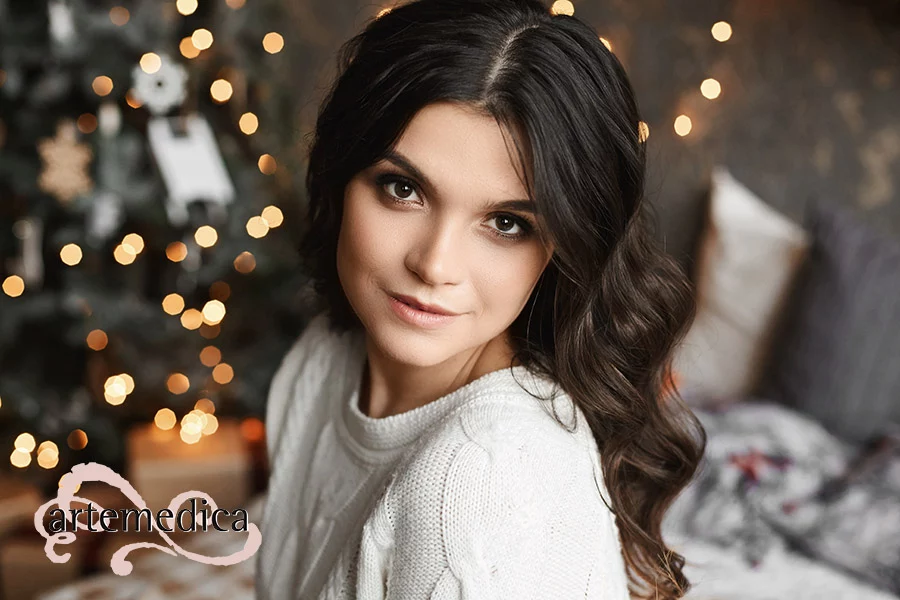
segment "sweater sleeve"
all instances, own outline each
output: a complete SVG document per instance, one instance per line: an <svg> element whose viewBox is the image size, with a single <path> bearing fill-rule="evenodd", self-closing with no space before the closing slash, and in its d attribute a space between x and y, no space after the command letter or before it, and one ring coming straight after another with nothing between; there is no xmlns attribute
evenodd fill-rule
<svg viewBox="0 0 900 600"><path fill-rule="evenodd" d="M391 519L394 530L394 557L386 594L392 600L439 599L622 598L601 589L599 560L616 565L616 546L597 509L598 498L591 496L592 472L576 459L579 448L544 425L533 426L515 410L499 418L488 409L463 417L463 433L455 444L427 449L410 469L408 478L398 481L393 493Z"/></svg>

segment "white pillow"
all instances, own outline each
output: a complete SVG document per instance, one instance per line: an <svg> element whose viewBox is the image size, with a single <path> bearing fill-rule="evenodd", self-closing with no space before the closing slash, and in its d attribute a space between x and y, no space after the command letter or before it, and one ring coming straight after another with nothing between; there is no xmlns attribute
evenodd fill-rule
<svg viewBox="0 0 900 600"><path fill-rule="evenodd" d="M733 402L753 393L772 346L772 335L800 267L807 257L811 240L803 228L775 210L734 178L724 166L713 167L711 196L706 224L700 240L695 277L698 308L696 318L684 341L676 350L673 366L680 391L688 402L695 405Z"/></svg>

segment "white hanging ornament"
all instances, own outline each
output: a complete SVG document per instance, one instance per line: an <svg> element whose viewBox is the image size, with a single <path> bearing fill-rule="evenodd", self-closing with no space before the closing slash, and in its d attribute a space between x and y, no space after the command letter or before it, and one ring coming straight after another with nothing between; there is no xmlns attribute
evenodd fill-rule
<svg viewBox="0 0 900 600"><path fill-rule="evenodd" d="M51 0L48 5L48 12L49 28L51 37L56 44L60 46L69 46L75 39L75 29L73 16L71 7L66 0Z"/></svg>
<svg viewBox="0 0 900 600"><path fill-rule="evenodd" d="M92 244L98 246L107 240L120 226L124 220L124 214L121 197L112 192L103 192L98 194L92 203L87 218L87 233Z"/></svg>
<svg viewBox="0 0 900 600"><path fill-rule="evenodd" d="M102 104L98 111L98 127L101 133L105 137L113 137L118 133L121 127L122 118L121 111L116 103L107 101Z"/></svg>
<svg viewBox="0 0 900 600"><path fill-rule="evenodd" d="M153 73L148 73L143 70L140 65L135 65L132 70L134 92L137 100L144 104L153 115L160 116L182 103L186 97L187 71L183 66L171 59L168 55L160 54L161 64L158 70Z"/></svg>
<svg viewBox="0 0 900 600"><path fill-rule="evenodd" d="M212 218L223 222L226 217L226 206L234 201L235 191L211 128L203 117L195 114L185 117L154 117L148 121L148 137L151 149L168 191L167 212L170 222L177 227L187 224L189 217L188 205L194 201L203 201L207 203Z"/></svg>

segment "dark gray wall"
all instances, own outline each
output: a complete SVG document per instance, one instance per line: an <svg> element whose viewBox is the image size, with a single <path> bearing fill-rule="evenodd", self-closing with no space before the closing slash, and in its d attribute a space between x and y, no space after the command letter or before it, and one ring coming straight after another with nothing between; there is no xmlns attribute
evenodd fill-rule
<svg viewBox="0 0 900 600"><path fill-rule="evenodd" d="M686 264L702 217L702 203L711 167L718 163L728 166L736 177L779 210L799 221L806 199L818 197L854 206L878 227L900 235L900 3L896 0L737 0L731 1L575 0L576 15L613 43L613 50L628 70L650 132L648 193L657 208L667 249ZM308 2L287 2L293 28L301 41L292 45L297 81L302 94L300 122L305 134L312 129L318 102L334 72L334 51L383 6L354 0L312 0ZM713 102L700 95L699 84L709 76L721 81L723 92ZM718 43L710 35L710 26L721 19L731 23L734 33L727 43ZM682 112L693 118L693 130L686 138L675 135L672 122Z"/></svg>

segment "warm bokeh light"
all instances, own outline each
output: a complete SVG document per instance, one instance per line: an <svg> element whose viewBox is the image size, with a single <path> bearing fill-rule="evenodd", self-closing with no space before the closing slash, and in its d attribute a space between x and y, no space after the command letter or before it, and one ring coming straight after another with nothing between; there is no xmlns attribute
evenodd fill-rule
<svg viewBox="0 0 900 600"><path fill-rule="evenodd" d="M173 242L168 245L166 249L166 255L169 260L173 262L181 262L187 257L187 246L181 242Z"/></svg>
<svg viewBox="0 0 900 600"><path fill-rule="evenodd" d="M239 121L239 126L242 132L247 135L252 135L258 130L259 122L257 116L251 112L247 112L242 115Z"/></svg>
<svg viewBox="0 0 900 600"><path fill-rule="evenodd" d="M200 55L201 51L194 45L191 37L184 37L179 44L179 50L182 55L186 58L191 59L195 58Z"/></svg>
<svg viewBox="0 0 900 600"><path fill-rule="evenodd" d="M81 262L83 255L81 248L76 243L69 243L62 247L60 251L60 257L63 263L69 266L75 266Z"/></svg>
<svg viewBox="0 0 900 600"><path fill-rule="evenodd" d="M127 395L127 386L126 381L121 375L116 375L108 378L104 385L104 396L107 402L112 405L119 405L123 403Z"/></svg>
<svg viewBox="0 0 900 600"><path fill-rule="evenodd" d="M31 462L32 458L30 453L17 449L11 453L10 457L10 461L12 465L18 468L24 468L28 466Z"/></svg>
<svg viewBox="0 0 900 600"><path fill-rule="evenodd" d="M226 4L231 8L235 10L242 8L245 4L245 0L226 0Z"/></svg>
<svg viewBox="0 0 900 600"><path fill-rule="evenodd" d="M10 275L3 281L2 288L7 295L11 297L18 297L23 293L25 288L24 281L19 275Z"/></svg>
<svg viewBox="0 0 900 600"><path fill-rule="evenodd" d="M145 73L150 74L158 72L162 66L162 62L160 56L153 52L149 52L142 55L139 63L141 68Z"/></svg>
<svg viewBox="0 0 900 600"><path fill-rule="evenodd" d="M731 37L733 32L730 23L723 21L719 21L712 26L711 31L713 38L720 42L728 41Z"/></svg>
<svg viewBox="0 0 900 600"><path fill-rule="evenodd" d="M136 253L130 245L118 244L114 250L114 257L116 261L123 265L128 265L134 262L136 258Z"/></svg>
<svg viewBox="0 0 900 600"><path fill-rule="evenodd" d="M214 40L212 33L208 29L201 28L194 31L191 37L193 45L199 50L205 50L211 47Z"/></svg>
<svg viewBox="0 0 900 600"><path fill-rule="evenodd" d="M555 15L566 15L570 16L574 15L575 9L573 3L569 0L556 0L551 7L551 13Z"/></svg>
<svg viewBox="0 0 900 600"><path fill-rule="evenodd" d="M154 422L157 427L162 430L171 430L175 425L177 421L175 413L170 408L163 408L158 410L154 418Z"/></svg>
<svg viewBox="0 0 900 600"><path fill-rule="evenodd" d="M76 429L71 432L67 438L67 445L74 450L80 450L85 448L88 442L88 436L82 429Z"/></svg>
<svg viewBox="0 0 900 600"><path fill-rule="evenodd" d="M192 435L201 433L206 420L202 418L196 413L192 411L184 416L181 421L181 430Z"/></svg>
<svg viewBox="0 0 900 600"><path fill-rule="evenodd" d="M176 0L176 7L178 11L181 15L187 16L193 14L197 10L198 6L198 0Z"/></svg>
<svg viewBox="0 0 900 600"><path fill-rule="evenodd" d="M217 232L212 226L205 225L198 228L195 233L194 238L198 245L204 248L212 247L217 242L218 236Z"/></svg>
<svg viewBox="0 0 900 600"><path fill-rule="evenodd" d="M204 306L202 310L203 322L209 325L215 325L221 322L224 318L226 314L226 307L220 300L209 300Z"/></svg>
<svg viewBox="0 0 900 600"><path fill-rule="evenodd" d="M92 89L97 95L102 97L110 94L114 87L112 79L107 76L103 75L95 77L92 83Z"/></svg>
<svg viewBox="0 0 900 600"><path fill-rule="evenodd" d="M279 226L283 223L283 213L279 208L273 205L271 205L264 208L261 214L261 216L266 222L270 228L275 228Z"/></svg>
<svg viewBox="0 0 900 600"><path fill-rule="evenodd" d="M90 113L83 113L78 118L76 122L77 129L84 134L89 134L95 132L98 126L98 121L96 116Z"/></svg>
<svg viewBox="0 0 900 600"><path fill-rule="evenodd" d="M58 454L59 450L57 445L53 441L47 440L40 444L37 448L37 453L39 454L47 449L51 449Z"/></svg>
<svg viewBox="0 0 900 600"><path fill-rule="evenodd" d="M200 440L202 436L202 432L198 430L194 433L189 433L184 429L182 428L179 433L180 437L184 442L188 444L192 444L196 443Z"/></svg>
<svg viewBox="0 0 900 600"><path fill-rule="evenodd" d="M222 384L226 384L232 381L234 375L233 368L227 363L222 362L214 367L212 373L213 380L217 383Z"/></svg>
<svg viewBox="0 0 900 600"><path fill-rule="evenodd" d="M195 409L200 410L206 413L212 415L215 411L215 405L210 399L206 398L200 398L195 404Z"/></svg>
<svg viewBox="0 0 900 600"><path fill-rule="evenodd" d="M36 441L32 434L28 433L23 433L16 437L13 445L15 449L30 453L36 448Z"/></svg>
<svg viewBox="0 0 900 600"><path fill-rule="evenodd" d="M721 93L721 85L716 79L708 78L701 83L701 92L704 97L711 100L718 98Z"/></svg>
<svg viewBox="0 0 900 600"><path fill-rule="evenodd" d="M258 167L260 171L264 174L269 175L273 174L277 168L277 164L275 159L269 154L264 154L259 157L258 163Z"/></svg>
<svg viewBox="0 0 900 600"><path fill-rule="evenodd" d="M129 89L126 93L125 99L127 104L132 108L136 109L141 107L144 104L136 97L133 89Z"/></svg>
<svg viewBox="0 0 900 600"><path fill-rule="evenodd" d="M391 7L387 7L383 8L377 13L376 18L377 19L387 14L391 11Z"/></svg>
<svg viewBox="0 0 900 600"><path fill-rule="evenodd" d="M210 285L209 292L210 298L219 300L223 302L227 301L231 294L230 286L225 281L217 281Z"/></svg>
<svg viewBox="0 0 900 600"><path fill-rule="evenodd" d="M649 138L650 132L649 126L646 122L640 121L638 129L639 129L639 138L641 142L645 142Z"/></svg>
<svg viewBox="0 0 900 600"><path fill-rule="evenodd" d="M244 251L235 258L234 265L235 270L243 274L251 273L255 268L256 264L255 257L249 251Z"/></svg>
<svg viewBox="0 0 900 600"><path fill-rule="evenodd" d="M185 303L183 297L176 293L170 293L163 299L162 304L163 310L170 315L179 315L184 309Z"/></svg>
<svg viewBox="0 0 900 600"><path fill-rule="evenodd" d="M259 216L254 216L249 219L246 225L246 232L252 237L258 239L263 237L269 232L269 226L266 220Z"/></svg>
<svg viewBox="0 0 900 600"><path fill-rule="evenodd" d="M135 255L141 253L145 247L143 238L138 234L134 233L130 233L123 237L122 244L129 246L134 250Z"/></svg>
<svg viewBox="0 0 900 600"><path fill-rule="evenodd" d="M37 460L38 465L45 469L51 469L57 466L58 462L58 451L48 448L38 453Z"/></svg>
<svg viewBox="0 0 900 600"><path fill-rule="evenodd" d="M130 374L126 373L122 373L118 376L122 377L125 382L126 386L126 394L131 394L134 389L134 380Z"/></svg>
<svg viewBox="0 0 900 600"><path fill-rule="evenodd" d="M688 116L684 115L679 115L675 120L674 124L674 128L677 134L682 137L687 136L690 132L692 128L692 121Z"/></svg>
<svg viewBox="0 0 900 600"><path fill-rule="evenodd" d="M203 314L198 310L193 308L184 311L180 318L182 326L186 329L191 330L196 330L203 324Z"/></svg>
<svg viewBox="0 0 900 600"><path fill-rule="evenodd" d="M190 388L190 382L187 376L182 373L172 373L167 379L167 387L170 392L174 394L181 394L187 392Z"/></svg>
<svg viewBox="0 0 900 600"><path fill-rule="evenodd" d="M210 94L214 101L220 103L224 103L231 99L233 93L233 89L231 83L224 79L217 79L210 85Z"/></svg>
<svg viewBox="0 0 900 600"><path fill-rule="evenodd" d="M86 338L86 342L89 348L93 350L98 351L105 349L108 343L108 336L102 329L95 329L88 333Z"/></svg>
<svg viewBox="0 0 900 600"><path fill-rule="evenodd" d="M278 32L270 32L265 35L262 43L265 50L271 54L275 54L281 51L284 47L284 39Z"/></svg>
<svg viewBox="0 0 900 600"><path fill-rule="evenodd" d="M122 26L128 23L130 16L129 12L125 7L117 6L111 9L109 13L109 17L112 23L117 26Z"/></svg>
<svg viewBox="0 0 900 600"><path fill-rule="evenodd" d="M245 440L252 442L260 442L264 437L265 433L265 429L264 425L260 419L253 417L245 418L241 423L240 428L241 433Z"/></svg>
<svg viewBox="0 0 900 600"><path fill-rule="evenodd" d="M606 47L611 53L612 51L612 45L611 43L607 38L600 36L599 39Z"/></svg>
<svg viewBox="0 0 900 600"><path fill-rule="evenodd" d="M212 435L217 430L218 426L218 420L215 416L211 414L207 414L206 419L201 432L204 435Z"/></svg>
<svg viewBox="0 0 900 600"><path fill-rule="evenodd" d="M66 479L72 474L68 473L64 473L60 478L58 482L58 487L62 488ZM72 493L77 493L79 490L81 485L80 483L76 483Z"/></svg>

